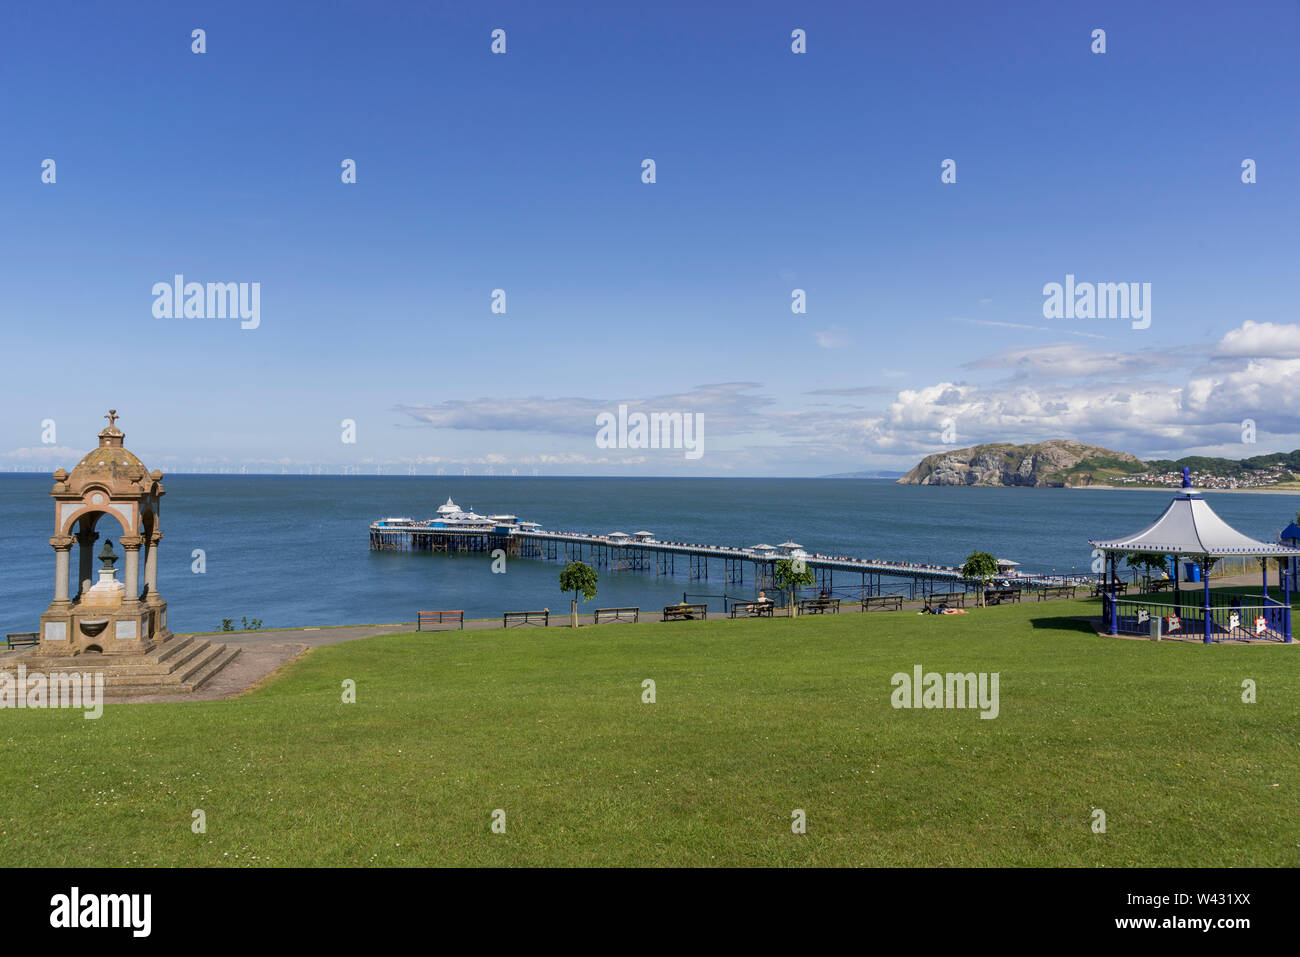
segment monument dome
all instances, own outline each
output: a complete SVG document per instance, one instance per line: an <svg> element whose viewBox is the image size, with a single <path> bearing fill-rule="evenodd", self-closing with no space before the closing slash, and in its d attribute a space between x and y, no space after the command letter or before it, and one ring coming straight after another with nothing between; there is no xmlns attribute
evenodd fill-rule
<svg viewBox="0 0 1300 957"><path fill-rule="evenodd" d="M156 482L162 478L161 471L150 474L138 457L124 447L124 433L114 425L116 415L114 409L110 413L110 424L98 434L100 445L84 456L67 476L61 479L61 470L53 476L71 493L79 494L92 485L99 486L111 493L138 493L146 484L146 478Z"/></svg>

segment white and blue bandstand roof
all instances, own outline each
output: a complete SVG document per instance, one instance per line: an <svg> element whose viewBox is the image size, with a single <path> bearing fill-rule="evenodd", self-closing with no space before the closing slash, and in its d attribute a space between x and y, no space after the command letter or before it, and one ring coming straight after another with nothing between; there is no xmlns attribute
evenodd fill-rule
<svg viewBox="0 0 1300 957"><path fill-rule="evenodd" d="M1153 524L1129 536L1105 540L1090 540L1090 544L1104 552L1142 552L1212 557L1244 556L1267 557L1300 556L1300 549L1259 541L1234 529L1215 513L1197 490L1190 487L1190 479L1184 469L1184 486L1163 513Z"/></svg>

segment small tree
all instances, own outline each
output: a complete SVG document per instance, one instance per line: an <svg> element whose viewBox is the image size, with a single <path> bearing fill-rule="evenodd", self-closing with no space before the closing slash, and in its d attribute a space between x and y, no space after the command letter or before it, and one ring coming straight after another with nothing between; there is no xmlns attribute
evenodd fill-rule
<svg viewBox="0 0 1300 957"><path fill-rule="evenodd" d="M974 579L980 581L980 589L977 598L978 604L982 606L984 602L984 586L997 575L999 570L995 557L989 553L981 551L976 551L968 555L961 570L962 576L967 579Z"/></svg>
<svg viewBox="0 0 1300 957"><path fill-rule="evenodd" d="M1128 567L1136 569L1140 568L1145 569L1147 577L1151 577L1153 572L1162 572L1167 573L1169 569L1166 555L1158 553L1146 552L1135 552L1127 554L1124 561Z"/></svg>
<svg viewBox="0 0 1300 957"><path fill-rule="evenodd" d="M811 585L815 583L815 577L811 569L807 568L806 563L799 559L785 559L778 562L775 567L773 579L775 587L781 590L788 590L790 595L789 616L794 617L795 594L798 587Z"/></svg>
<svg viewBox="0 0 1300 957"><path fill-rule="evenodd" d="M562 590L574 592L574 597L571 603L571 627L578 628L576 605L580 593L585 602L597 596L597 573L591 566L579 561L570 561L560 573L559 583Z"/></svg>

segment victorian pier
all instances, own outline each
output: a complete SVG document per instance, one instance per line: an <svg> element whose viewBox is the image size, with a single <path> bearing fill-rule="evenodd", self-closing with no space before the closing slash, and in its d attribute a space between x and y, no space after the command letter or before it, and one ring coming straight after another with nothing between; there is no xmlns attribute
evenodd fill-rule
<svg viewBox="0 0 1300 957"><path fill-rule="evenodd" d="M807 551L794 542L746 547L700 544L659 540L650 532L600 534L545 530L535 523L522 522L510 515L481 516L461 510L450 501L439 509L439 518L423 521L406 518L384 518L370 525L370 549L375 550L426 551L448 553L490 553L499 549L507 556L558 561L583 561L596 567L674 576L681 572L691 581L716 581L724 585L750 585L755 588L771 588L777 562L787 559L802 561L814 574L817 587L834 594L837 580L842 593L865 596L904 593L911 599L930 594L978 588L978 583L964 579L959 568L943 565L826 555ZM1046 576L1019 575L1015 580L1024 585L1052 583Z"/></svg>

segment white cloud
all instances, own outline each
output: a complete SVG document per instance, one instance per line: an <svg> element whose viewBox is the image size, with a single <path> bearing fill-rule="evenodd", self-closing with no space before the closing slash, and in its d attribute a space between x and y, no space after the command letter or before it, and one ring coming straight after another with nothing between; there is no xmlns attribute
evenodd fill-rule
<svg viewBox="0 0 1300 957"><path fill-rule="evenodd" d="M833 327L823 330L814 332L815 341L820 348L827 349L837 349L848 345L849 341L846 331L838 327Z"/></svg>
<svg viewBox="0 0 1300 957"><path fill-rule="evenodd" d="M1242 326L1227 333L1220 342L1214 353L1215 358L1300 358L1300 324L1286 324L1262 323L1246 320Z"/></svg>
<svg viewBox="0 0 1300 957"><path fill-rule="evenodd" d="M1080 343L1057 343L1037 346L1014 348L966 363L964 367L971 369L1007 369L1024 376L1045 375L1056 379L1073 378L1113 379L1130 375L1145 376L1153 372L1185 364L1187 358L1181 350L1167 348L1129 353L1098 350Z"/></svg>
<svg viewBox="0 0 1300 957"><path fill-rule="evenodd" d="M673 407L705 412L710 421L710 468L763 472L856 462L882 467L911 465L918 456L942 449L939 437L946 419L955 421L959 447L994 441L1035 441L1068 437L1146 456L1165 456L1189 448L1239 445L1242 418L1255 419L1260 435L1289 436L1300 432L1300 358L1201 365L1205 350L1181 346L1125 352L1071 341L1012 348L966 364L971 371L1008 370L1014 375L994 384L945 380L884 393L882 407L873 411L850 405L779 408L751 382L704 386L681 395L646 400L644 407ZM614 400L548 400L545 414L583 415L575 434L590 435L594 412L617 406ZM483 410L467 413L476 403L442 403L420 419L458 429L471 427ZM538 411L529 400L483 400L492 413L482 421L525 422ZM805 395L853 397L875 395L882 386L828 386ZM1257 333L1261 324L1246 324L1223 340L1238 343ZM1239 448L1242 456L1268 450L1261 446ZM1289 341L1275 329L1268 334L1274 343ZM902 377L899 370L881 370L884 377ZM503 414L518 405L518 417ZM547 432L561 431L547 420ZM585 459L571 464L598 464Z"/></svg>
<svg viewBox="0 0 1300 957"><path fill-rule="evenodd" d="M931 382L899 369L881 369L875 384L814 382L819 388L775 398L758 382L715 382L675 393L628 398L490 396L399 407L407 426L383 466L446 466L448 471L493 466L499 475L515 467L612 474L699 470L681 459L594 448L595 415L626 402L631 410L701 412L706 419L707 452L700 465L713 474L785 474L910 467L922 455L943 449L939 434L946 419L955 421L958 448L984 442L1073 438L1148 457L1176 457L1194 450L1231 450L1220 454L1244 456L1300 445L1300 356L1242 357L1238 352L1300 350L1300 327L1245 322L1222 338L1219 348L1182 345L1124 351L1114 345L1020 337L1024 344L970 361L958 371L971 381L936 374ZM0 462L71 465L85 450L41 446L0 454ZM1258 441L1253 447L1239 442L1244 418L1256 421ZM437 435L416 431L421 426L454 432ZM287 459L269 459L277 472Z"/></svg>
<svg viewBox="0 0 1300 957"><path fill-rule="evenodd" d="M595 417L600 412L617 412L619 404L626 404L630 411L648 411L700 413L714 426L722 426L731 432L748 431L760 416L759 410L773 403L773 398L755 393L759 385L750 381L703 385L682 393L658 395L644 398L611 398L483 397L471 400L448 400L432 405L403 405L395 408L419 423L437 428L489 432L516 432L595 437Z"/></svg>
<svg viewBox="0 0 1300 957"><path fill-rule="evenodd" d="M803 394L821 396L838 396L843 397L869 395L889 394L893 391L885 386L864 386L810 390Z"/></svg>

